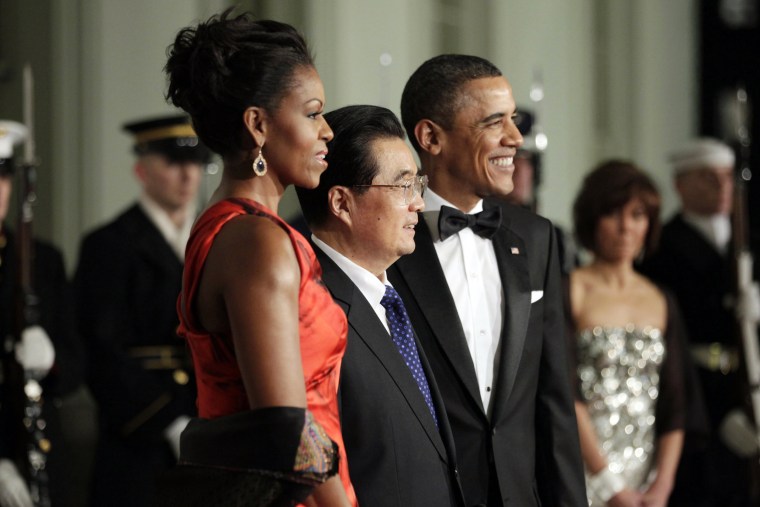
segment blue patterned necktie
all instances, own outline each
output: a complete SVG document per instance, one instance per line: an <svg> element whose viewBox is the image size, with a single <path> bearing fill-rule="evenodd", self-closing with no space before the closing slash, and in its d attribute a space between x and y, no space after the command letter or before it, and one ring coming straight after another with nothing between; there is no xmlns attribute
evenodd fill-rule
<svg viewBox="0 0 760 507"><path fill-rule="evenodd" d="M416 345L410 320L400 297L392 286L386 284L386 291L380 303L386 310L386 316L390 330L391 337L418 386L437 426L438 422L428 383L420 361L419 355Z"/></svg>

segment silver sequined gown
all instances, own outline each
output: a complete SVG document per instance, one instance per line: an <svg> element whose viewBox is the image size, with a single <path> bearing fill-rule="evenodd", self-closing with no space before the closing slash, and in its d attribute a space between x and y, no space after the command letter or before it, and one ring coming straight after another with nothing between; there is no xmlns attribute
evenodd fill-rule
<svg viewBox="0 0 760 507"><path fill-rule="evenodd" d="M585 400L598 440L601 451L606 457L610 470L622 476L630 489L639 489L646 484L655 463L656 432L655 427L655 411L660 389L660 372L665 356L665 346L661 331L652 327L636 328L632 326L623 327L598 327L581 331L577 336L577 371L581 396ZM597 498L590 498L591 507L606 505Z"/></svg>

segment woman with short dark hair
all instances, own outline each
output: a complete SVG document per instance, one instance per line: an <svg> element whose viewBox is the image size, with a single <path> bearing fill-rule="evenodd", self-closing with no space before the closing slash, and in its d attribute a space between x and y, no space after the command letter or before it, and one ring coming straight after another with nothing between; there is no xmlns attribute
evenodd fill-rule
<svg viewBox="0 0 760 507"><path fill-rule="evenodd" d="M665 506L671 491L682 446L685 417L685 367L682 361L683 341L679 319L672 299L646 278L634 271L634 262L655 246L659 229L659 194L647 175L630 162L613 160L600 165L586 177L574 205L575 227L579 242L594 255L591 263L571 273L569 283L568 319L571 356L574 360L571 374L576 387L576 410L589 499L592 506Z"/></svg>

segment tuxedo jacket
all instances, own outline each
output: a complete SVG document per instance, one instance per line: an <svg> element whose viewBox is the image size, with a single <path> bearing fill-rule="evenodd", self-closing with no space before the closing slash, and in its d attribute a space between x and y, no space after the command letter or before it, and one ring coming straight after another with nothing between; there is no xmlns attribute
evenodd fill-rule
<svg viewBox="0 0 760 507"><path fill-rule="evenodd" d="M82 242L76 277L79 328L87 348L88 383L97 403L101 431L96 456L93 501L95 505L149 505L152 501L155 476L176 461L163 434L166 427L179 416L195 414L195 381L182 353L186 344L175 334L178 323L176 303L180 290L183 264L139 205L134 205L108 224L87 235ZM177 363L171 365L160 361L160 350L167 346L179 349ZM156 350L156 358L135 357L137 349L143 353Z"/></svg>
<svg viewBox="0 0 760 507"><path fill-rule="evenodd" d="M509 205L486 202L484 206L503 206L502 225L492 238L504 293L504 321L497 353L498 369L491 398L492 416L488 417L482 403L475 371L455 304L433 245L433 238L424 218L420 216L415 235L416 249L412 254L400 258L388 271L388 276L404 301L441 390L454 437L461 481L468 505L553 506L587 506L576 421L569 380L556 240L551 223L526 210Z"/></svg>
<svg viewBox="0 0 760 507"><path fill-rule="evenodd" d="M427 377L438 420L437 427L413 376L384 326L360 290L338 266L318 248L313 246L323 270L323 281L346 314L349 326L346 352L342 361L339 394L342 432L352 481L361 507L394 507L462 507L464 502L458 480L453 439L441 396L429 365L418 341L421 363Z"/></svg>

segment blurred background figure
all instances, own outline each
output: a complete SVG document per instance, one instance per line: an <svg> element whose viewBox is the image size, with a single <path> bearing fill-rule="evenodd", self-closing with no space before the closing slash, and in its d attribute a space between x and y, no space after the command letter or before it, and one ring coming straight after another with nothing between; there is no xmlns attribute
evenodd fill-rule
<svg viewBox="0 0 760 507"><path fill-rule="evenodd" d="M515 115L514 122L524 139L524 143L517 151L514 161L515 168L512 177L514 188L505 198L508 202L525 207L535 212L537 211L538 203L536 197L537 189L541 181L541 157L543 149L539 149L536 143L535 133L533 132L534 116L531 111L519 107Z"/></svg>
<svg viewBox="0 0 760 507"><path fill-rule="evenodd" d="M586 177L574 205L575 228L579 242L594 255L591 263L572 272L569 279L567 313L572 366L571 377L576 387L576 409L589 498L592 506L665 506L671 492L682 447L687 407L688 365L685 361L683 330L674 300L634 269L634 262L646 251L651 251L658 240L660 197L650 178L630 162L613 160L601 164Z"/></svg>
<svg viewBox="0 0 760 507"><path fill-rule="evenodd" d="M186 116L171 116L129 123L123 127L134 136L135 174L143 189L138 201L113 221L87 235L82 242L76 277L79 328L87 349L88 383L98 405L100 434L95 457L92 500L93 505L150 505L156 476L177 460L179 435L190 417L195 413L195 385L184 346L175 333L178 323L176 303L180 290L185 247L196 212L196 197L204 165L209 161L210 153L197 137Z"/></svg>
<svg viewBox="0 0 760 507"><path fill-rule="evenodd" d="M24 415L16 401L23 398L24 378L15 378L13 370L16 362L26 374L33 373L35 378L42 378L42 413L40 420L45 421L44 436L50 444L46 467L49 481L49 494L55 505L76 505L77 489L82 487L84 478L69 466L76 459L62 431L60 409L63 399L77 390L83 381L81 346L76 337L73 316L71 290L65 273L62 255L54 246L34 240L31 246L31 269L33 293L37 296L37 324L23 329L19 336L20 289L18 235L7 223L11 201L14 173L13 146L25 140L28 134L25 125L10 121L0 121L0 335L4 341L0 371L0 507L32 506L32 499L24 476L29 465L26 453L26 445L30 438L22 422Z"/></svg>
<svg viewBox="0 0 760 507"><path fill-rule="evenodd" d="M538 191L541 181L541 165L542 155L547 146L547 138L538 128L534 128L535 122L535 116L531 111L518 107L514 119L515 124L522 135L524 140L523 145L518 149L514 158L513 191L503 198L508 202L526 208L539 214ZM554 223L555 233L557 237L560 260L560 268L563 275L568 275L579 263L577 249L573 236Z"/></svg>
<svg viewBox="0 0 760 507"><path fill-rule="evenodd" d="M707 444L687 439L671 504L682 506L749 506L750 460L741 457L727 447L718 434L726 415L742 406L743 388L733 303L732 228L731 223L735 154L729 146L713 138L694 139L672 153L669 158L675 185L680 201L680 209L663 228L662 240L655 254L642 265L642 272L672 290L682 310L689 340L689 349L696 366L709 417L711 436Z"/></svg>

